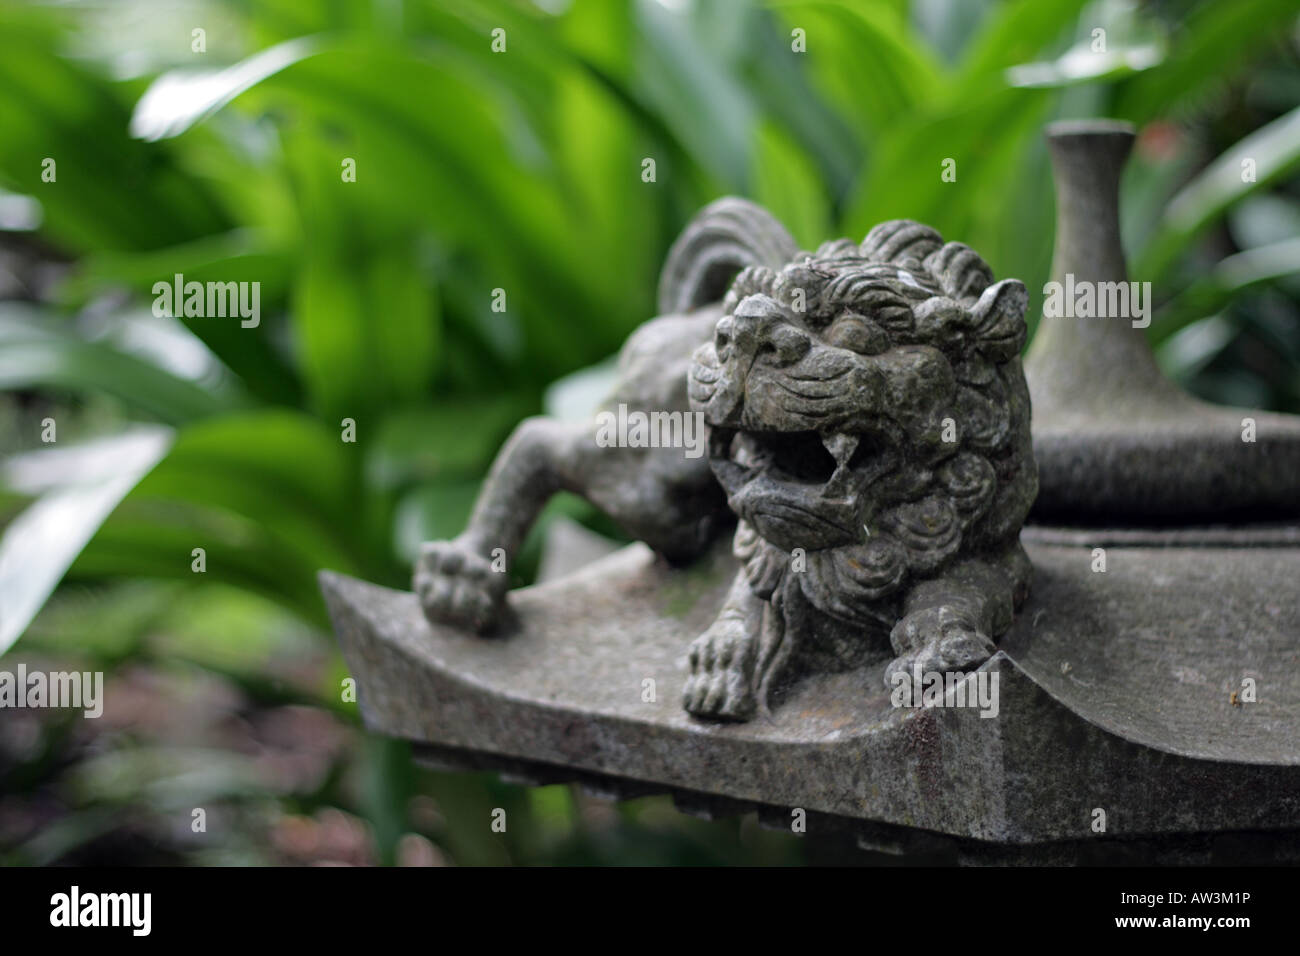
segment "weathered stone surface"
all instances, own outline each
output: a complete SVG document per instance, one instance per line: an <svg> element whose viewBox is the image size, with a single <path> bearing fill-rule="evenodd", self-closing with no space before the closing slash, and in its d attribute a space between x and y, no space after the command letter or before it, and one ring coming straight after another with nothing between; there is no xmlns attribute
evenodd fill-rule
<svg viewBox="0 0 1300 956"><path fill-rule="evenodd" d="M637 544L565 578L513 593L514 616L496 639L427 624L415 597L325 572L322 583L352 675L358 679L363 715L370 728L496 770L520 765L552 770L546 779L577 778L610 792L673 791L689 806L762 807L772 820L796 806L835 821L870 822L863 845L907 849L911 829L950 835L978 857L988 842L1019 845L1075 841L1062 854L1076 858L1098 840L1171 837L1176 834L1300 829L1300 611L1295 594L1300 549L1110 547L1106 573L1094 573L1090 548L1030 544L1035 577L1032 595L997 654L981 669L999 676L998 716L982 718L977 708L896 709L882 679L888 654L843 673L813 675L795 685L781 708L747 724L700 723L679 709L674 691L689 667L681 637L707 625L724 601L736 564L721 546L688 570L674 570ZM1246 676L1257 680L1257 702L1233 704ZM1105 835L1090 831L1095 807L1106 811ZM643 700L646 679L655 681L655 700Z"/></svg>
<svg viewBox="0 0 1300 956"><path fill-rule="evenodd" d="M715 622L692 644L684 704L696 716L744 719L767 706L803 674L851 668L891 647L895 656L885 675L963 671L986 660L1026 593L1029 569L1017 536L1038 488L1029 437L1029 402L1018 356L1024 341L1025 286L1017 280L996 281L976 252L918 223L900 219L874 227L863 241L835 240L776 269L750 265L731 284L711 340L696 349L690 377L691 406L709 423L711 465L739 522L733 549L744 564ZM681 240L689 245L696 225Z"/></svg>
<svg viewBox="0 0 1300 956"><path fill-rule="evenodd" d="M532 419L504 447L464 536L426 546L410 595L323 573L323 586L370 728L413 741L420 759L449 768L491 770L525 784L569 781L614 798L668 792L684 811L707 817L756 810L763 825L785 828L798 807L824 846L945 863L1300 861L1300 524L1300 424L1291 417L1211 407L1189 399L1160 376L1141 331L1124 319L1045 318L1028 361L1028 392L1016 359L1023 337L1024 288L994 279L978 255L914 222L883 223L860 245L844 239L801 254L773 217L749 203L728 199L706 210L674 247L660 282L661 315L628 339L610 408L701 413L709 424L709 458L683 456L682 448L601 445L593 427ZM1049 134L1058 180L1057 278L1096 283L1127 279L1118 234L1118 178L1132 135L1121 123L1059 125ZM644 542L509 597L491 561L512 558L546 498L561 489L585 495ZM996 706L898 708L885 679L915 664L942 672L980 665L960 689L997 685ZM1068 525L1019 528L1036 490L1028 432L1028 394L1034 399L1033 446L1043 476L1038 511ZM962 439L953 449L934 436L947 412ZM739 516L733 553L717 538ZM1243 416L1254 418L1257 442L1242 442ZM1245 514L1271 523L1224 524Z"/></svg>
<svg viewBox="0 0 1300 956"><path fill-rule="evenodd" d="M424 546L413 583L428 619L487 632L499 624L506 605L504 571L544 502L560 489L583 495L667 559L686 564L738 517L734 547L744 564L720 610L691 646L682 702L696 717L745 721L773 706L792 682L809 673L844 670L893 651L890 675L963 671L987 660L1026 593L1029 568L1017 535L1036 493L1028 395L1019 359L1025 336L1026 290L1017 279L997 281L978 253L907 219L880 224L861 243L842 238L803 254L772 216L746 200L723 199L702 211L673 246L663 272L659 300L670 313L647 322L630 337L621 354L619 383L604 412L625 422L628 414L699 424L696 450L606 434L607 424L573 425L545 419L526 421L502 450L462 536Z"/></svg>

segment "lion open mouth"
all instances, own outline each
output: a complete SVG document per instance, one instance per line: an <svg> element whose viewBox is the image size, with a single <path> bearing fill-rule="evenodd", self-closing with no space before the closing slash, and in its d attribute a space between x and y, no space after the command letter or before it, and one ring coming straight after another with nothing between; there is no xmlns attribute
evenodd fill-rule
<svg viewBox="0 0 1300 956"><path fill-rule="evenodd" d="M710 454L714 468L727 491L733 508L753 523L764 537L783 546L826 547L858 540L861 535L857 518L857 479L861 465L871 453L873 443L845 433L822 434L815 431L742 430L713 426L710 433Z"/></svg>
<svg viewBox="0 0 1300 956"><path fill-rule="evenodd" d="M788 432L763 432L716 429L712 453L726 459L748 471L770 473L776 478L801 484L820 486L828 482L839 465L817 432L810 431Z"/></svg>
<svg viewBox="0 0 1300 956"><path fill-rule="evenodd" d="M795 431L791 432L743 430L714 426L711 430L709 452L714 461L728 463L752 475L765 473L780 481L836 491L833 480L863 465L873 446L861 436L844 433L825 434L815 431Z"/></svg>

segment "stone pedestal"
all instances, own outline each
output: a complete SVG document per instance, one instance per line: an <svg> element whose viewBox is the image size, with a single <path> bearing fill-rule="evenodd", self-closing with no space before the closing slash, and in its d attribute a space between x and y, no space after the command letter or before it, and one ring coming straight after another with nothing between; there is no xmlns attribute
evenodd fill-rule
<svg viewBox="0 0 1300 956"><path fill-rule="evenodd" d="M414 742L422 756L443 766L500 771L508 779L533 783L578 782L599 793L626 797L669 792L685 810L710 815L757 810L764 821L788 829L794 807L809 813L809 832L886 853L947 850L971 861L1078 860L1121 855L1207 861L1216 842L1239 832L1272 831L1267 852L1286 858L1300 829L1300 612L1294 593L1300 564L1300 530L1279 526L1264 536L1271 546L1162 546L1156 537L1109 538L1105 532L1025 532L1036 573L1030 602L984 671L997 676L997 717L981 717L979 708L895 708L883 679L885 661L850 672L809 678L769 718L738 725L703 723L680 708L687 639L713 620L735 567L724 547L686 572L670 569L641 545L632 546L564 578L512 593L513 618L497 637L481 638L425 622L414 596L325 572L321 580L369 728ZM1106 544L1107 572L1093 572L1093 541ZM1256 681L1256 701L1241 701L1242 681ZM1105 813L1105 832L1093 832L1098 808Z"/></svg>

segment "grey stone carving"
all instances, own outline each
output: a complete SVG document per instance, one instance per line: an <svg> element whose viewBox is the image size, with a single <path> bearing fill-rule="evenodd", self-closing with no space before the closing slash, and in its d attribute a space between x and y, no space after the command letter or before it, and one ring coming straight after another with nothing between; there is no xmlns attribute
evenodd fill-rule
<svg viewBox="0 0 1300 956"><path fill-rule="evenodd" d="M1125 315L1093 318L1047 314L1046 310L1024 364L1034 407L1035 452L1042 484L1034 515L1053 522L1158 524L1300 516L1300 416L1212 406L1185 393L1161 374L1141 325ZM1068 287L1115 288L1128 280L1118 221L1120 177L1135 136L1132 125L1118 121L1090 120L1053 123L1046 133L1056 181L1058 219L1051 280ZM1242 442L1246 418L1258 433Z"/></svg>
<svg viewBox="0 0 1300 956"><path fill-rule="evenodd" d="M705 722L680 708L673 692L684 678L740 713L747 694L760 709L764 696L725 663L691 673L686 651L693 637L712 632L734 602L772 616L790 587L804 609L788 613L799 629L819 615L790 560L767 602L748 591L752 559L787 533L747 519L738 559L721 535L731 519L723 487L753 511L759 493L781 480L782 445L812 444L796 430L758 431L777 417L759 398L772 355L756 346L740 410L719 407L713 437L723 478L681 449L600 448L589 429L542 421L526 424L503 454L470 528L456 543L431 544L417 576L421 597L322 571L321 583L368 729L412 742L418 757L439 767L494 771L517 783L575 782L592 792L627 797L667 792L685 812L717 817L756 810L760 823L789 830L792 807L806 812L810 846L970 862L1295 862L1300 859L1300 674L1297 668L1300 469L1290 448L1296 418L1259 415L1259 444L1241 442L1240 412L1194 404L1158 378L1140 331L1127 322L1045 316L1026 371L1034 406L1034 452L1044 489L1035 506L1068 526L1028 525L1021 536L1034 569L1033 592L998 642L997 651L960 685L969 693L997 687L996 714L988 707L899 702L883 677L897 651L866 631L846 656L880 654L847 671L812 651L772 664L770 712L750 722ZM705 342L697 382L735 366L741 326L770 314L782 288L802 258L782 228L750 204L727 201L708 210L672 249L659 288L661 318L640 329L625 350L620 396L632 408L689 409L692 356ZM1050 129L1060 222L1053 275L1097 283L1125 279L1115 185L1132 132L1120 124L1095 120ZM489 545L512 546L555 486L581 489L661 551L637 544L504 598ZM931 238L917 244L908 265L869 260L917 227L893 225L856 267L853 243L836 243L813 258L846 259L828 270L881 269L976 313L988 291L943 289L962 268L940 267ZM1020 499L996 497L934 579L945 583L981 565L999 575L990 515L1016 515ZM826 430L831 461L857 433L849 473L878 449L870 426ZM835 345L830 327L808 332L820 301L805 293L805 313L781 317L810 340L804 360ZM897 494L880 477L859 492L862 504L888 509L927 499L922 490ZM899 417L929 392L885 396L865 390L860 406ZM738 288L720 367L715 333L732 282L746 267L756 267ZM905 583L894 597L853 604L853 614L907 604L917 587ZM977 351L966 332L965 352L939 344L956 386L970 373L953 359ZM889 354L851 351L838 360L865 373ZM1011 449L1005 459L980 451L1013 489L1008 463L1031 459ZM477 640L464 626L493 623L501 640ZM1268 523L1221 523L1244 506ZM556 538L551 567L579 550ZM1015 589L985 577L986 596ZM913 318L927 314L919 297L907 300ZM701 392L695 403L709 415L713 399ZM963 443L972 430L954 415ZM884 522L865 520L874 540Z"/></svg>
<svg viewBox="0 0 1300 956"><path fill-rule="evenodd" d="M542 418L525 421L503 447L463 535L425 545L415 573L415 589L428 620L490 631L507 612L502 562L510 562L546 499L561 489L586 497L673 564L696 559L735 514L734 553L742 563L719 615L690 648L684 707L697 717L742 720L771 707L805 674L848 670L893 656L885 675L961 671L984 663L1027 594L1030 570L1018 533L1037 492L1028 393L1019 358L1025 339L1026 290L1018 280L997 281L976 252L912 221L879 224L861 244L845 239L825 243L814 253L799 253L785 229L759 206L726 198L704 209L670 251L658 293L663 314L632 334L620 356L620 381L606 409L664 415L698 415L707 426L707 458L682 448L600 440L597 425L576 426Z"/></svg>

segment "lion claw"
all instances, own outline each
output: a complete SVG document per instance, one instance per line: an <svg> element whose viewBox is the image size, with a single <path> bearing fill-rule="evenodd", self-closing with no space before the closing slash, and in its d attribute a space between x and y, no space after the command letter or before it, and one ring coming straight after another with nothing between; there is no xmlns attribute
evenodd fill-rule
<svg viewBox="0 0 1300 956"><path fill-rule="evenodd" d="M450 541L429 542L422 545L414 576L414 588L426 617L432 623L467 627L481 633L491 628L496 622L504 603L508 581L507 574L493 570L490 562L469 545L457 539Z"/></svg>
<svg viewBox="0 0 1300 956"><path fill-rule="evenodd" d="M696 717L723 720L741 721L749 719L756 711L757 697L753 684L758 645L757 635L748 632L743 618L725 617L716 621L708 630L693 641L689 651L691 672L683 692L684 708Z"/></svg>
<svg viewBox="0 0 1300 956"><path fill-rule="evenodd" d="M916 674L964 672L979 666L995 652L995 645L991 638L964 617L947 607L928 609L909 615L895 626L891 639L896 649L909 648L888 665L885 675L886 686L894 686L896 674L904 673L911 677Z"/></svg>

